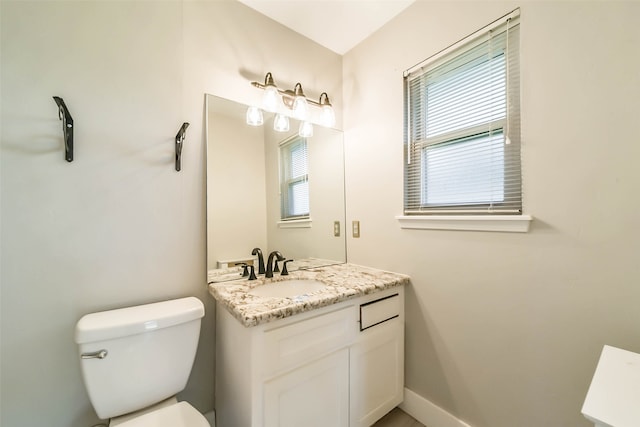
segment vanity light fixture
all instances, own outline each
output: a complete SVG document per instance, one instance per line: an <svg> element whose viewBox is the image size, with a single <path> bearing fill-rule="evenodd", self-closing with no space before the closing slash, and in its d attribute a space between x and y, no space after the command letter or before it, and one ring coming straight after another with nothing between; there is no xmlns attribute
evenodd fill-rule
<svg viewBox="0 0 640 427"><path fill-rule="evenodd" d="M294 117L300 120L306 120L308 113L308 104L300 83L297 83L294 89L294 95L292 107Z"/></svg>
<svg viewBox="0 0 640 427"><path fill-rule="evenodd" d="M254 82L250 83L255 87L264 90L263 99L263 108L268 111L275 112L279 111L281 106L285 106L285 110L291 110L290 114L277 114L274 123L274 129L283 132L289 130L288 117L289 115L302 121L300 128L300 132L313 133L313 127L309 120L309 105L321 108L321 124L327 127L333 127L335 124L335 112L326 92L322 92L318 101L307 98L304 93L301 83L297 83L293 90L285 90L278 88L274 81L272 74L269 71L265 76L264 83ZM256 107L249 107L247 114L247 124L255 126L262 124L261 120L257 119L259 109ZM301 133L300 136L306 136Z"/></svg>
<svg viewBox="0 0 640 427"><path fill-rule="evenodd" d="M288 132L290 128L289 119L288 117L282 114L276 114L274 121L274 130L280 132Z"/></svg>
<svg viewBox="0 0 640 427"><path fill-rule="evenodd" d="M273 112L277 111L278 103L278 89L275 84L271 73L269 71L265 77L265 82L263 87L264 91L263 98L263 104L266 110Z"/></svg>
<svg viewBox="0 0 640 427"><path fill-rule="evenodd" d="M299 128L299 136L302 137L312 137L313 135L313 127L312 123L306 121L302 121Z"/></svg>
<svg viewBox="0 0 640 427"><path fill-rule="evenodd" d="M322 121L324 126L329 127L333 127L335 124L335 113L333 109L328 96L326 92L323 92L320 96L319 101L322 111Z"/></svg>
<svg viewBox="0 0 640 427"><path fill-rule="evenodd" d="M247 110L246 115L246 124L253 126L260 126L264 123L263 112L259 108L254 106L250 106Z"/></svg>

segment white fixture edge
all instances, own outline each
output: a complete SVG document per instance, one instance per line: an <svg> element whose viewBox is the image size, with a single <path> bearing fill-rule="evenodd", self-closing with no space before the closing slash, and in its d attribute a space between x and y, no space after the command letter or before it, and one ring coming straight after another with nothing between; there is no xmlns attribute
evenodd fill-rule
<svg viewBox="0 0 640 427"><path fill-rule="evenodd" d="M306 218L306 219L278 221L277 224L279 228L311 228L312 226L312 219L310 218Z"/></svg>
<svg viewBox="0 0 640 427"><path fill-rule="evenodd" d="M399 215L394 218L400 223L400 227L404 229L428 229L451 230L486 231L509 232L516 232L525 233L529 231L530 224L533 219L531 215L443 215L413 216Z"/></svg>
<svg viewBox="0 0 640 427"><path fill-rule="evenodd" d="M215 427L215 412L216 411L212 410L202 415L206 418L210 425L210 427Z"/></svg>
<svg viewBox="0 0 640 427"><path fill-rule="evenodd" d="M448 412L421 396L407 388L404 388L404 400L398 407L421 423L431 427L472 427L472 426L457 418Z"/></svg>

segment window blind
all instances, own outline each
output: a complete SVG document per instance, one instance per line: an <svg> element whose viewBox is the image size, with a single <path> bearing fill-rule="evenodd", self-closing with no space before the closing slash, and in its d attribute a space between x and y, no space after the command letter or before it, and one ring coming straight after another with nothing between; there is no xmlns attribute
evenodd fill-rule
<svg viewBox="0 0 640 427"><path fill-rule="evenodd" d="M522 207L520 151L519 70L519 22L513 14L498 25L493 24L489 30L480 31L460 42L453 48L424 63L405 74L406 119L405 214L521 214Z"/></svg>
<svg viewBox="0 0 640 427"><path fill-rule="evenodd" d="M309 194L308 171L308 158L307 143L306 139L297 136L292 139L284 142L280 147L281 163L281 217L283 220L290 219L300 219L309 217Z"/></svg>

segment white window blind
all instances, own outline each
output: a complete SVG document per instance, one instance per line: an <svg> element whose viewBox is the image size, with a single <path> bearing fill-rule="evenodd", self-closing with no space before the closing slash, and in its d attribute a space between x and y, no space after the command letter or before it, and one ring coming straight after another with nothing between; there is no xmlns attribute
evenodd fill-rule
<svg viewBox="0 0 640 427"><path fill-rule="evenodd" d="M297 136L287 141L280 145L281 185L281 216L282 220L293 219L309 218L309 193L308 170L308 158L307 143L306 139Z"/></svg>
<svg viewBox="0 0 640 427"><path fill-rule="evenodd" d="M519 62L519 13L515 12L405 73L406 121L405 182L405 214L522 214L522 203L520 153Z"/></svg>

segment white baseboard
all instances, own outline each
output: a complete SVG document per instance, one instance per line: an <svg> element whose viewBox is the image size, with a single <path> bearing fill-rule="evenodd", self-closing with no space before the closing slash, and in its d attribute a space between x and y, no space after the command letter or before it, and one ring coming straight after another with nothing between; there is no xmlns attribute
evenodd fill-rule
<svg viewBox="0 0 640 427"><path fill-rule="evenodd" d="M472 427L443 409L409 389L404 388L404 401L399 406L403 411L410 415L418 421L423 424L430 427Z"/></svg>

